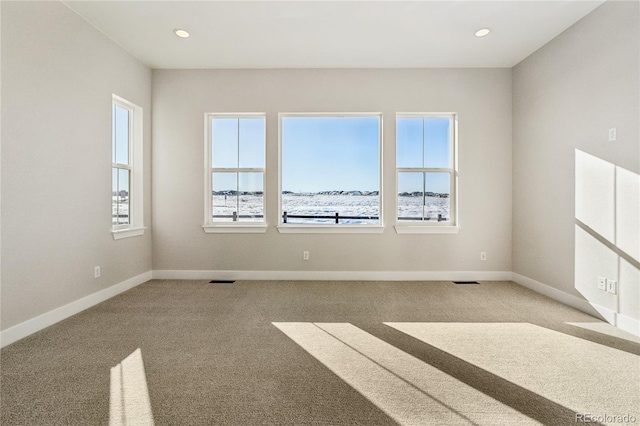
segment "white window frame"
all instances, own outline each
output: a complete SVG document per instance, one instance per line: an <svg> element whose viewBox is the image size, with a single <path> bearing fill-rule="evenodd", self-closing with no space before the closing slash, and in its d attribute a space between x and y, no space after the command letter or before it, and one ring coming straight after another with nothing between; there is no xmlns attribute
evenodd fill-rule
<svg viewBox="0 0 640 426"><path fill-rule="evenodd" d="M384 157L383 146L383 114L379 112L365 112L361 113L357 112L343 113L299 113L279 113L278 118L278 210L278 224L277 228L280 233L364 233L382 233L384 230L383 203L383 161ZM379 117L379 124L379 180L379 224L373 225L308 224L297 224L283 223L282 194L282 119L289 117Z"/></svg>
<svg viewBox="0 0 640 426"><path fill-rule="evenodd" d="M205 233L265 233L267 229L267 219L266 202L267 198L266 179L266 113L205 113L204 118L204 131L205 135L204 148L205 155L204 162L205 175L204 190L204 224L202 227ZM261 118L264 120L265 132L264 131L265 139L263 144L265 163L262 168L214 168L212 162L212 119L215 118ZM212 172L261 172L263 175L263 220L260 222L219 222L213 221L212 214Z"/></svg>
<svg viewBox="0 0 640 426"><path fill-rule="evenodd" d="M111 231L114 239L119 239L143 235L145 230L143 208L144 203L143 178L143 108L119 96L112 94L111 113L112 111L112 150L113 148L113 140L115 129L115 122L113 112L114 104L129 111L129 164L113 163L113 152L111 153L112 160L111 177L115 168L130 170L129 193L129 224L114 225L112 220L112 227ZM111 194L113 193L112 178L110 180ZM112 204L110 208L112 212Z"/></svg>
<svg viewBox="0 0 640 426"><path fill-rule="evenodd" d="M450 158L450 167L446 168L415 167L405 168L397 167L397 158L396 161L396 166L395 215L395 229L398 234L456 233L460 230L458 214L458 115L455 113L396 113L396 156L397 154L397 125L398 119L405 118L447 118L451 119L450 136L449 140ZM450 173L450 189L449 200L450 204L449 209L450 217L448 221L439 222L435 221L402 221L398 220L398 177L400 172L446 172ZM425 142L423 138L423 150Z"/></svg>

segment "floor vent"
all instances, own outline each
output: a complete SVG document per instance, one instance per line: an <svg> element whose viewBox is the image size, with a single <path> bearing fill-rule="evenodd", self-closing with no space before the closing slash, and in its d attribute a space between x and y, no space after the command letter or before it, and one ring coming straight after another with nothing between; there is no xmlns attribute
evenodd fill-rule
<svg viewBox="0 0 640 426"><path fill-rule="evenodd" d="M231 284L235 283L235 281L229 280L213 280L209 282L215 284Z"/></svg>
<svg viewBox="0 0 640 426"><path fill-rule="evenodd" d="M479 284L479 282L475 281L453 281L454 284Z"/></svg>

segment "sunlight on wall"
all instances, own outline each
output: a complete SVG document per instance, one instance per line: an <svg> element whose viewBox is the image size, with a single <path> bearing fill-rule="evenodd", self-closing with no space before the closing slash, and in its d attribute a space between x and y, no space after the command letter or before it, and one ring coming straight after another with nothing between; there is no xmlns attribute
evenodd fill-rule
<svg viewBox="0 0 640 426"><path fill-rule="evenodd" d="M612 164L576 149L575 190L575 217L610 242L615 242L615 166Z"/></svg>
<svg viewBox="0 0 640 426"><path fill-rule="evenodd" d="M575 288L611 323L640 336L640 175L577 149L575 155ZM617 293L613 294L598 288L598 276L617 281Z"/></svg>
<svg viewBox="0 0 640 426"><path fill-rule="evenodd" d="M640 175L620 167L616 167L616 245L635 260L640 262Z"/></svg>
<svg viewBox="0 0 640 426"><path fill-rule="evenodd" d="M598 277L617 279L618 275L618 257L615 252L609 249L608 247L578 225L575 225L575 288L590 302L594 303L596 309L603 307L612 311L617 311L617 299L616 295L598 289L597 282ZM606 312L600 312L606 318Z"/></svg>

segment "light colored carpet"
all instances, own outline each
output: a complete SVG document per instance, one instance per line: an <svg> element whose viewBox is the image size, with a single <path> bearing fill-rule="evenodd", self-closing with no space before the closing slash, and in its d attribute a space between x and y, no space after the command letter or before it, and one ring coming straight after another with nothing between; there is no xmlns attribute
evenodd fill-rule
<svg viewBox="0 0 640 426"><path fill-rule="evenodd" d="M540 423L408 354L350 324L338 323L274 323L274 325L343 380L357 390L401 425L531 425Z"/></svg>
<svg viewBox="0 0 640 426"><path fill-rule="evenodd" d="M591 330L602 334L626 340L631 342L640 343L640 337L634 335L620 329L610 324L602 322L597 322L575 323L568 322L567 324L573 326L582 328L587 330Z"/></svg>
<svg viewBox="0 0 640 426"><path fill-rule="evenodd" d="M141 350L138 348L120 363L111 369L109 426L154 426L153 418Z"/></svg>
<svg viewBox="0 0 640 426"><path fill-rule="evenodd" d="M4 426L105 425L109 424L110 370L139 347L144 355L144 368L155 425L297 425L395 425L399 422L271 323L317 323L336 350L347 352L357 366L363 359L381 374L414 394L437 412L437 406L468 410L464 416L479 424L500 424L505 414L551 426L574 425L576 411L549 398L545 390L534 391L492 372L493 365L481 366L440 349L435 342L426 343L383 323L529 323L587 343L595 343L629 354L640 355L638 343L567 324L602 322L510 282L482 282L478 285L459 286L450 282L238 281L234 284L211 284L207 281L153 280L2 349L1 354L0 424ZM588 401L600 394L600 387L583 387L578 398ZM462 418L443 408L439 415L453 420ZM351 324L354 328L326 331L335 324ZM474 408L483 401L489 402L485 412ZM479 342L472 353L487 345Z"/></svg>
<svg viewBox="0 0 640 426"><path fill-rule="evenodd" d="M527 323L385 323L417 339L550 400L577 413L588 413L613 417L626 416L640 421L640 356L632 354Z"/></svg>

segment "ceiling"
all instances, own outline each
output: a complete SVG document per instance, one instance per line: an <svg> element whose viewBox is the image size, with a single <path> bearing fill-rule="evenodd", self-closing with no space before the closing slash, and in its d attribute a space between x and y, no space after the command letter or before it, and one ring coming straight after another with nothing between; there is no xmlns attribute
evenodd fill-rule
<svg viewBox="0 0 640 426"><path fill-rule="evenodd" d="M429 67L512 67L600 5L604 0L506 1L451 0L447 1L328 1L324 0L308 1L76 1L66 0L65 4L121 46L152 68L406 68ZM483 38L474 37L474 32L483 27L492 28L491 34ZM177 28L189 30L191 38L179 39L172 31Z"/></svg>

